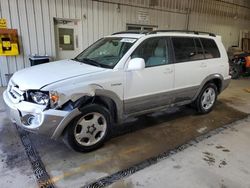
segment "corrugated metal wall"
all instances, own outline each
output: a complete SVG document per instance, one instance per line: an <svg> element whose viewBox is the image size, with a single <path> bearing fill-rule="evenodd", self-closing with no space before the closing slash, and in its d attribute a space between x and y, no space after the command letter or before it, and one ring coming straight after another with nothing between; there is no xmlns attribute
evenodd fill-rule
<svg viewBox="0 0 250 188"><path fill-rule="evenodd" d="M138 24L157 25L159 29L186 29L187 27L191 30L200 30L213 32L222 35L225 46L238 44L239 31L242 29L250 29L250 18L249 9L243 6L248 6L244 1L224 0L108 0L104 1L100 0L96 1L88 0L0 0L0 17L8 19L8 28L14 28L18 29L20 39L21 55L14 57L0 57L0 85L6 85L5 74L12 73L30 65L28 58L29 54L45 54L56 57L54 33L54 23L53 18L60 18L79 19L82 23L82 43L84 48L86 47L101 37L116 31L125 30L127 23L134 24ZM144 20L139 19L141 13L144 15ZM235 5L234 3L240 4L240 6Z"/></svg>

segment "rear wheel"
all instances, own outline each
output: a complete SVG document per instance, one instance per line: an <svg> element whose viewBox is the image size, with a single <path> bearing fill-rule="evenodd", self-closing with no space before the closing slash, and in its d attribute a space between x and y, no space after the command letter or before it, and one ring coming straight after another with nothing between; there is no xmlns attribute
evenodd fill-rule
<svg viewBox="0 0 250 188"><path fill-rule="evenodd" d="M201 114L205 114L210 112L213 108L216 102L218 93L218 90L215 84L213 83L209 83L205 85L205 86L202 90L195 102L197 111Z"/></svg>
<svg viewBox="0 0 250 188"><path fill-rule="evenodd" d="M96 149L102 146L109 136L111 124L111 119L109 111L104 107L100 105L96 104L91 104L81 109L82 114L74 119L73 124L68 126L66 134L66 139L68 143L74 150L82 152L88 152Z"/></svg>

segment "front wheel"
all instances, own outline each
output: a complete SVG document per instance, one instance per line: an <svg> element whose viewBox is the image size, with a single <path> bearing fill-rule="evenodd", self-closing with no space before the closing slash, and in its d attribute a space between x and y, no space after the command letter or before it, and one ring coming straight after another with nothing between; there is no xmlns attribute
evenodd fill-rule
<svg viewBox="0 0 250 188"><path fill-rule="evenodd" d="M196 103L196 107L197 111L201 114L205 114L210 112L213 108L217 99L218 91L216 85L213 83L209 83L205 85L205 86L202 90L195 102Z"/></svg>
<svg viewBox="0 0 250 188"><path fill-rule="evenodd" d="M68 127L66 133L66 140L68 143L74 150L82 152L89 152L97 149L102 146L109 136L111 125L111 119L109 111L104 107L100 105L96 104L91 104L84 107L81 110L82 114L75 118L72 125L68 125Z"/></svg>

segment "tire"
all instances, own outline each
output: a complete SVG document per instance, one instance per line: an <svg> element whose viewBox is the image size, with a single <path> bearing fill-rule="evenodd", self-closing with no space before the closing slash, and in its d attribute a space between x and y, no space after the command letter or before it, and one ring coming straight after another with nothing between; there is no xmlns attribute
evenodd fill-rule
<svg viewBox="0 0 250 188"><path fill-rule="evenodd" d="M195 105L198 113L201 114L206 114L212 111L213 108L216 102L218 93L218 89L216 85L213 83L209 83L205 85L198 96L195 102Z"/></svg>
<svg viewBox="0 0 250 188"><path fill-rule="evenodd" d="M231 65L230 68L230 74L233 80L234 79L238 79L240 76L240 67L236 65Z"/></svg>
<svg viewBox="0 0 250 188"><path fill-rule="evenodd" d="M73 149L76 151L83 152L89 152L97 149L101 147L109 137L110 135L112 123L111 116L108 110L104 107L100 105L96 104L90 104L80 109L82 113L74 119L72 124L68 125L65 135L64 141L67 141L66 145L68 145Z"/></svg>

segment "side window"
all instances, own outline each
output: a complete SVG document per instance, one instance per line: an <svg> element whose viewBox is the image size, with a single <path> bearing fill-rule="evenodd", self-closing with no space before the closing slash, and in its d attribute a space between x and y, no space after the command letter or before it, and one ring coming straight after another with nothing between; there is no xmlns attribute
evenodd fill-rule
<svg viewBox="0 0 250 188"><path fill-rule="evenodd" d="M175 55L175 60L178 62L183 62L196 60L197 58L196 50L195 46L194 39L190 37L172 37L172 41Z"/></svg>
<svg viewBox="0 0 250 188"><path fill-rule="evenodd" d="M146 67L150 67L168 64L169 62L167 47L167 44L165 38L164 38L160 37L162 38L151 38L146 40L140 45L139 45L133 53L131 57L134 58L143 58L145 61Z"/></svg>
<svg viewBox="0 0 250 188"><path fill-rule="evenodd" d="M216 44L214 40L211 39L201 38L200 39L204 49L205 55L205 57L209 59L210 58L218 58L220 57L220 53Z"/></svg>

